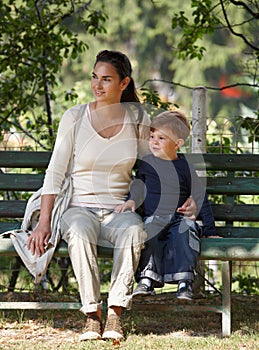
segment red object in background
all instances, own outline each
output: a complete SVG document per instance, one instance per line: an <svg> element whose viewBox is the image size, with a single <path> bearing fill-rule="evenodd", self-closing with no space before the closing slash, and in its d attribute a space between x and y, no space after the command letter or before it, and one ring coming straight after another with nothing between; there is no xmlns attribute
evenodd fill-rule
<svg viewBox="0 0 259 350"><path fill-rule="evenodd" d="M230 98L236 98L245 97L249 96L249 94L243 91L238 87L232 87L228 88L221 90L221 94L225 97ZM225 74L220 77L219 86L221 88L228 85L227 82L227 74L226 76Z"/></svg>

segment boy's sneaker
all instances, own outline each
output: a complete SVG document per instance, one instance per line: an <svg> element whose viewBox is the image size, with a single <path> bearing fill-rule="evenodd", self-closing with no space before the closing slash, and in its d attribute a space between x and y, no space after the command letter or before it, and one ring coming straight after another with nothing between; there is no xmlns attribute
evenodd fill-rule
<svg viewBox="0 0 259 350"><path fill-rule="evenodd" d="M104 331L102 337L102 339L106 340L111 339L119 340L123 338L124 338L123 332L120 321L120 317L116 315L109 315L107 319Z"/></svg>
<svg viewBox="0 0 259 350"><path fill-rule="evenodd" d="M152 286L148 286L145 284L140 282L137 286L135 290L133 291L132 296L148 296L155 295L155 292L153 287Z"/></svg>
<svg viewBox="0 0 259 350"><path fill-rule="evenodd" d="M176 295L176 298L180 300L193 300L192 282L191 282L187 280L181 280L183 281L179 281L178 288Z"/></svg>
<svg viewBox="0 0 259 350"><path fill-rule="evenodd" d="M102 329L102 324L99 318L98 317L93 315L94 316L89 316L87 317L86 328L86 332L81 335L79 339L80 341L93 340L101 339Z"/></svg>

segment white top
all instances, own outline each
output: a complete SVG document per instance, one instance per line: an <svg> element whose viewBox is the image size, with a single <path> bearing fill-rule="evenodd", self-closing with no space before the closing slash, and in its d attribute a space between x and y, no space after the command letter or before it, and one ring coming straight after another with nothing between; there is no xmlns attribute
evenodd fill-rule
<svg viewBox="0 0 259 350"><path fill-rule="evenodd" d="M58 194L66 175L70 157L74 148L74 156L73 165L71 173L72 179L73 192L71 201L73 205L106 208L113 208L124 201L129 191L129 186L131 181L132 169L137 157L138 149L142 156L147 153L148 146L147 141L149 129L142 126L149 126L149 118L144 114L142 125L139 128L139 138L146 141L138 143L136 137L136 123L132 122L128 113L125 113L124 124L120 132L111 138L104 138L98 134L91 124L91 119L89 103L82 118L75 142L74 141L74 123L80 109L80 105L74 106L65 112L60 122L56 141L53 152L45 177L42 192L42 194Z"/></svg>

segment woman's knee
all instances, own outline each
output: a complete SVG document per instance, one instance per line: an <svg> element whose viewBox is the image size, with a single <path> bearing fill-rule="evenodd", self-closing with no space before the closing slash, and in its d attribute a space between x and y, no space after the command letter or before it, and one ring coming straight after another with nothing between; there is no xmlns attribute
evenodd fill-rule
<svg viewBox="0 0 259 350"><path fill-rule="evenodd" d="M61 230L62 238L68 241L72 239L75 240L87 240L91 243L96 243L99 232L98 231L98 224L94 218L81 208L69 208L63 215L61 219Z"/></svg>
<svg viewBox="0 0 259 350"><path fill-rule="evenodd" d="M116 236L118 241L123 242L125 245L130 246L136 246L143 245L143 244L146 239L147 235L144 229L142 219L136 214L132 212L127 212L127 215L120 217L121 223L122 221L122 226L119 228Z"/></svg>

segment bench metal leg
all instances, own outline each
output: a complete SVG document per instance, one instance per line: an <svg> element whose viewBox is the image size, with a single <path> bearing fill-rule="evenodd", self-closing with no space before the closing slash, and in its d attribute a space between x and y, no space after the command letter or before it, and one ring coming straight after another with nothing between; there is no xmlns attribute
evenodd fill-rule
<svg viewBox="0 0 259 350"><path fill-rule="evenodd" d="M232 262L230 261L223 261L222 264L222 335L223 337L228 336L231 334L231 278Z"/></svg>
<svg viewBox="0 0 259 350"><path fill-rule="evenodd" d="M8 289L9 292L13 292L15 288L16 283L19 275L20 269L23 264L23 263L20 257L16 257L14 265L12 267L12 273L9 284Z"/></svg>

